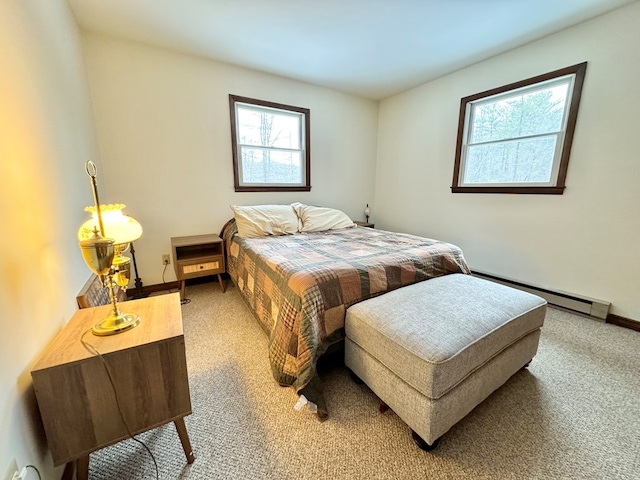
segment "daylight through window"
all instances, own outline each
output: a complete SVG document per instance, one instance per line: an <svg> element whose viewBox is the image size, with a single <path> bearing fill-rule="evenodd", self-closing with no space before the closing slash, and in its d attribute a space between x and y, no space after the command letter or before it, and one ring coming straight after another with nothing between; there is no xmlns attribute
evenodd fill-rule
<svg viewBox="0 0 640 480"><path fill-rule="evenodd" d="M285 190L310 191L309 118L309 110L301 108L230 95L230 104L235 187L235 191L281 191Z"/></svg>
<svg viewBox="0 0 640 480"><path fill-rule="evenodd" d="M472 193L546 193L559 194L563 192L569 156L586 64L578 65L461 99L460 120L452 191Z"/></svg>

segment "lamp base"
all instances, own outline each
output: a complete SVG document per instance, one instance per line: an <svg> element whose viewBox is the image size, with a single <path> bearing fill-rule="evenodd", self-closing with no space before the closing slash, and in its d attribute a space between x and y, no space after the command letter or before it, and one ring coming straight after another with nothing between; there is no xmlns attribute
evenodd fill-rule
<svg viewBox="0 0 640 480"><path fill-rule="evenodd" d="M117 334L126 331L138 325L141 320L137 314L125 313L118 315L110 315L93 326L92 333L97 336L107 336Z"/></svg>

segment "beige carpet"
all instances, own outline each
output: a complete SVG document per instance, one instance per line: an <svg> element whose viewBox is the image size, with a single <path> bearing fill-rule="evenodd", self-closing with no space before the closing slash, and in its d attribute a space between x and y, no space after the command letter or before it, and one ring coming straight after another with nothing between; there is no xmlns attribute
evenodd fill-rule
<svg viewBox="0 0 640 480"><path fill-rule="evenodd" d="M439 447L429 454L415 447L408 428L393 412L378 413L378 400L366 386L354 384L343 366L333 366L323 373L330 418L322 424L311 413L292 410L298 398L292 389L279 387L272 378L267 355L267 339L233 287L222 294L216 282L188 287L189 304L183 306L184 323L193 412L186 420L196 459L192 465L187 465L173 423L139 436L157 456L161 479L640 479L640 333L553 309L549 309L538 353L528 370L521 371L442 437ZM90 479L155 479L154 463L142 447L130 440L91 454Z"/></svg>

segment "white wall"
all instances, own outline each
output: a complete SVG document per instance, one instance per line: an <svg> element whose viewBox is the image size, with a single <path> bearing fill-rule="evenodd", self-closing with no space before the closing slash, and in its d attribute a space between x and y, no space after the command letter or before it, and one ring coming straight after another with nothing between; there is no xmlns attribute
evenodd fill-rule
<svg viewBox="0 0 640 480"><path fill-rule="evenodd" d="M640 213L640 157L637 140L640 130L640 27L640 3L636 3L385 100L380 103L375 222L382 228L405 231L450 241L462 247L472 268L551 288L611 301L613 313L640 321ZM565 193L561 196L478 194L451 194L460 98L588 60L588 65L569 166Z"/></svg>
<svg viewBox="0 0 640 480"><path fill-rule="evenodd" d="M83 41L101 154L105 187L101 195L105 203L116 202L128 205L124 211L142 223L145 232L135 246L140 275L145 285L162 283L161 253L170 253L170 237L217 232L232 215L229 204L290 203L296 201L340 208L355 219L362 219L365 203L373 204L377 124L377 102L371 101L304 83L161 49L86 33ZM311 108L311 193L234 193L228 94L234 94L302 107ZM172 267L165 274L165 281L176 280Z"/></svg>
<svg viewBox="0 0 640 480"><path fill-rule="evenodd" d="M65 2L60 0L5 0L0 3L0 144L0 222L2 230L0 237L0 442L0 477L4 476L14 458L20 467L33 463L39 468L44 479L56 478L61 472L55 471L47 449L31 382L30 371L40 353L75 310L75 296L90 274L77 247L76 232L85 215L84 205L91 202L91 191L83 167L85 160L96 157L95 137L78 31L74 20Z"/></svg>

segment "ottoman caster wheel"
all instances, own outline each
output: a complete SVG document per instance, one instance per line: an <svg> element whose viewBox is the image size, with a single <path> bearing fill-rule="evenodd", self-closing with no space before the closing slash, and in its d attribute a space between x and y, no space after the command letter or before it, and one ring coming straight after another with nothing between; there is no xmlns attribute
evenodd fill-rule
<svg viewBox="0 0 640 480"><path fill-rule="evenodd" d="M528 362L521 367L521 371L522 370L528 369L527 368L530 364L532 360L529 360Z"/></svg>
<svg viewBox="0 0 640 480"><path fill-rule="evenodd" d="M353 382L359 385L361 385L365 383L352 371L350 371L350 376Z"/></svg>
<svg viewBox="0 0 640 480"><path fill-rule="evenodd" d="M430 445L415 432L416 431L411 430L413 440L419 448L425 451L431 451L435 449L438 445L440 440L440 438L437 439Z"/></svg>

